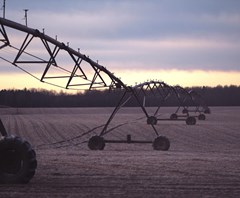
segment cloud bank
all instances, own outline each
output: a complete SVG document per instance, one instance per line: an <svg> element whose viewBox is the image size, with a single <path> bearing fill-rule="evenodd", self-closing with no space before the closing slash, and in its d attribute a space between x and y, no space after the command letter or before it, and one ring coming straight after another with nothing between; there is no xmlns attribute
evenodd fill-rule
<svg viewBox="0 0 240 198"><path fill-rule="evenodd" d="M68 1L62 0L54 1L44 0L40 1L22 0L9 0L7 3L6 17L21 23L25 23L22 19L24 14L23 9L29 8L28 16L29 26L40 30L45 29L45 33L53 37L57 35L59 40L63 42L69 42L71 47L76 49L80 48L82 53L89 55L93 60L98 60L109 68L117 69L148 70L161 69L170 70L174 69L179 70L230 71L240 71L240 1L232 0L200 0L151 0L147 1L143 0L124 0L120 1L110 0L91 0L87 1L81 0L72 0Z"/></svg>

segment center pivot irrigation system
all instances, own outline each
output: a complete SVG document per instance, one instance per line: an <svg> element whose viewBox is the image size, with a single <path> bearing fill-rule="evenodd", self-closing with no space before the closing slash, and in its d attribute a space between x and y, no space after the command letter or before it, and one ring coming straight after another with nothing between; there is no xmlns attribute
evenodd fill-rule
<svg viewBox="0 0 240 198"><path fill-rule="evenodd" d="M92 150L103 150L106 143L152 143L153 149L167 151L170 146L170 142L166 136L160 136L155 126L160 121L166 120L173 121L186 121L186 124L193 125L196 123L195 114L199 113L198 118L204 120L205 116L204 113L210 113L209 108L204 104L201 96L193 91L188 91L178 86L172 87L163 82L157 81L149 81L133 86L128 86L105 67L94 61L87 56L71 48L67 45L55 39L36 29L33 29L10 20L4 18L0 18L0 58L3 60L29 74L42 82L68 89L79 89L83 90L102 89L106 88L123 90L123 94L99 135L95 135L90 138L88 142L88 147ZM37 164L36 156L35 152L29 143L21 138L8 134L1 120L0 121L0 131L2 136L0 140L0 183L28 183L34 175ZM116 114L129 100L135 100L143 112L146 117L146 124L150 125L157 137L152 141L140 141L132 140L130 135L127 135L127 139L122 141L116 140L108 140L104 139L104 135L109 133L108 127ZM171 95L178 99L179 105L176 111L169 118L162 118L159 114L160 108ZM149 113L145 105L150 96L156 100L156 108L154 113ZM39 75L34 75L39 68L43 68L43 72ZM195 105L195 110L189 105L189 99ZM181 114L178 113L182 107L183 109ZM21 34L21 38L15 36ZM189 113L195 113L192 117ZM42 48L41 52L38 48Z"/></svg>

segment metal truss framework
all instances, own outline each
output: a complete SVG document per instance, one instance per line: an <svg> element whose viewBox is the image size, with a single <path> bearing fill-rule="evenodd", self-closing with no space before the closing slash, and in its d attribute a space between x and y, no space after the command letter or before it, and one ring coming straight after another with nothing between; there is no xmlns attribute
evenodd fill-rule
<svg viewBox="0 0 240 198"><path fill-rule="evenodd" d="M184 101L186 100L186 96L182 97L179 92L180 87L182 91L188 92L179 86L178 88L172 87L163 82L159 81L148 81L150 82L145 82L137 85L133 87L128 87L124 92L117 105L108 120L100 134L91 138L88 145L90 149L95 150L102 150L106 143L152 143L154 148L158 150L166 150L169 148L169 144L164 136L160 136L155 126L158 121L186 121L186 125L195 125L196 121L195 117L187 115L185 119L180 119L173 117L177 114L173 114L168 118L159 118L158 114L161 107L163 106L164 102L172 96L176 97L179 102L179 107L184 105ZM127 136L127 140L107 140L102 137L111 131L108 131L108 127L111 122L114 118L118 111L132 99L134 99L139 107L141 108L146 117L146 123L152 127L157 137L154 141L132 141L130 135ZM148 112L148 108L146 107L146 103L147 99L153 97L156 102L155 109L152 113L153 108L155 107L151 107L151 112ZM156 147L156 144L159 144L160 141L163 146L161 147Z"/></svg>
<svg viewBox="0 0 240 198"><path fill-rule="evenodd" d="M3 25L1 24L0 28L0 32L3 37L3 38L0 39L0 42L4 42L2 43L4 44L0 45L0 49L1 49L9 45L10 44L7 34Z"/></svg>
<svg viewBox="0 0 240 198"><path fill-rule="evenodd" d="M200 114L202 113L209 114L211 113L210 109L207 105L206 102L202 96L203 95L201 95L197 92L193 90L190 90L189 93L191 96L195 104L195 109L189 110L191 109L187 108L188 112L200 113Z"/></svg>
<svg viewBox="0 0 240 198"><path fill-rule="evenodd" d="M158 120L178 120L173 118L163 119L157 117L161 106L170 96L174 95L179 100L179 106L175 114L178 112L181 106L187 109L185 105L186 98L189 97L193 100L199 100L199 96L192 92L189 93L179 86L175 87L172 87L163 82L157 81L153 81L142 83L132 87L125 84L105 67L99 64L80 52L75 50L51 37L50 37L36 29L33 29L12 21L0 17L0 44L0 50L6 47L14 48L17 52L17 53L13 60L8 60L0 56L4 60L21 69L27 73L33 76L30 72L22 68L22 65L33 65L37 64L46 65L40 78L34 76L36 78L42 82L46 82L50 79L67 79L67 82L63 88L69 89L79 87L83 87L88 90L105 88L116 89L116 88L125 90L117 105L109 118L100 134L91 138L88 145L90 149L96 150L100 150L104 148L106 142L117 142L109 140L109 141L103 139L103 136L108 133L108 127L117 112L131 99L135 99L139 107L141 108L147 119L147 124L151 126L157 137L154 141L139 142L142 143L152 143L155 150L168 150L170 145L169 141L166 137L160 136L154 125L156 125ZM26 35L19 49L18 47L12 46L5 27L6 27L26 33ZM27 51L30 45L36 39L41 42L48 55L48 59L44 59L31 52ZM146 105L146 97L155 97L157 102L155 112L151 115L147 110ZM58 65L58 59L62 51L67 54L72 62L70 70L67 66ZM53 76L49 75L49 71L53 68L57 68L65 72L67 75L57 75ZM92 70L93 75L89 76L82 65L87 64L88 68ZM187 124L193 125L195 123L192 117L187 116ZM137 142L130 139L132 138L128 136L126 143L132 143ZM73 79L79 79L80 83L73 83ZM21 58L25 55L28 55L29 59Z"/></svg>
<svg viewBox="0 0 240 198"><path fill-rule="evenodd" d="M195 91L192 90L188 91L180 86L175 86L174 88L177 94L179 102L179 105L175 113L171 116L175 119L177 119L179 117L189 117L191 112L195 114L190 116L192 117L198 117L199 120L205 120L206 118L206 116L204 114L210 113L210 110L206 104L202 96ZM182 107L182 113L181 111L179 115L179 112L181 109Z"/></svg>
<svg viewBox="0 0 240 198"><path fill-rule="evenodd" d="M1 49L8 46L17 50L18 52L14 60L6 60L17 67L22 68L22 65L45 64L45 68L43 73L39 80L42 82L46 82L50 79L68 79L67 83L63 88L69 89L74 88L84 87L84 89L96 89L108 87L111 88L126 88L123 82L112 73L103 66L94 61L87 56L71 48L67 45L56 40L48 36L36 29L33 29L12 21L0 17L0 32L2 36L0 39L0 41L4 43L0 46L0 50ZM11 28L26 33L26 36L21 45L20 48L15 48L17 47L11 45L5 27ZM39 57L33 53L27 51L31 43L38 38L42 43L44 48L47 52L49 57L47 60ZM69 69L67 66L59 66L57 60L60 55L60 51L64 51L70 58L72 62L72 68ZM49 70L54 67L63 71L67 74L65 75L48 76ZM88 65L94 75L88 76L82 67L83 63ZM76 84L71 82L75 77L84 81L84 84L83 82ZM23 60L21 59L24 54L30 56L28 61L25 56Z"/></svg>
<svg viewBox="0 0 240 198"><path fill-rule="evenodd" d="M158 81L151 81L149 82L145 82L137 85L133 87L128 87L124 92L122 96L114 110L111 115L105 126L100 134L100 136L102 136L107 133L107 128L111 121L119 110L131 99L134 98L137 103L137 105L141 108L147 119L147 123L152 126L153 129L157 136L159 136L159 134L154 126L157 123L152 120L157 115L162 103L170 94L170 89L171 89L166 83ZM146 106L145 108L146 98L144 98L148 96L152 97L151 96L159 98L157 107L155 113L152 115L148 112Z"/></svg>

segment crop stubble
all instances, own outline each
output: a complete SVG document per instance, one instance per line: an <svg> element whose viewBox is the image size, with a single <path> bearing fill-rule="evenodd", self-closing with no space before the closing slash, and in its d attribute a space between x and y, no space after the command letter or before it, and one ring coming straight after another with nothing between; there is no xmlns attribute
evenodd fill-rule
<svg viewBox="0 0 240 198"><path fill-rule="evenodd" d="M86 143L90 136L99 133L111 112L112 108L40 109L0 109L1 117L8 131L25 138L31 143L37 152L38 168L35 176L28 185L6 185L0 186L0 197L131 197L238 197L240 193L240 108L222 107L212 108L212 114L207 116L207 121L198 121L196 126L188 126L183 122L159 122L157 128L161 135L167 136L171 142L170 150L166 152L153 151L151 144L107 144L104 151L89 151ZM131 134L133 139L151 140L155 137L151 127L147 125L142 113L137 108L126 108L120 112L109 127L121 126L106 135L106 138L115 139L125 139L127 134ZM163 108L163 116L174 110L171 108Z"/></svg>

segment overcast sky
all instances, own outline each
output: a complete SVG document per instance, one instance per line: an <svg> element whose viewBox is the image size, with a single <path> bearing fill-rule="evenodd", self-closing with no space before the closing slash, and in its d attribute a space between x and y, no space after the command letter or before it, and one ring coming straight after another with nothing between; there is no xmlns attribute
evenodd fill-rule
<svg viewBox="0 0 240 198"><path fill-rule="evenodd" d="M23 9L29 9L28 14L28 21L29 27L40 29L44 28L46 33L53 37L58 36L58 40L65 42L69 42L71 47L75 49L80 48L82 53L89 55L93 60L99 60L101 64L107 65L109 69L114 68L121 69L144 70L148 69L153 70L157 69L168 70L181 70L191 71L198 70L207 71L240 72L240 0L120 0L43 0L39 1L35 0L6 0L6 18L25 24L23 19L24 13Z"/></svg>

